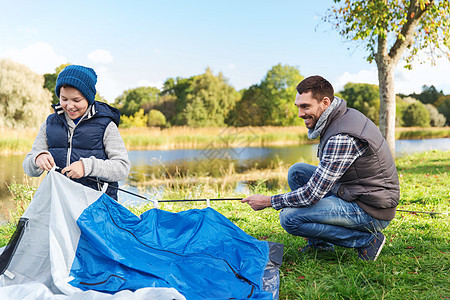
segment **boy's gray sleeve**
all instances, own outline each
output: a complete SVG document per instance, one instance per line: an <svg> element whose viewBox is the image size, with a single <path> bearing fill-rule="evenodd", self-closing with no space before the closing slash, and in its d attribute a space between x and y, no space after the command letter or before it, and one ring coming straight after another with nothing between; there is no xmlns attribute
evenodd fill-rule
<svg viewBox="0 0 450 300"><path fill-rule="evenodd" d="M128 157L128 153L122 138L116 125L112 122L110 122L105 131L103 139L106 154L108 158L107 160L98 159L92 156L88 158L80 158L84 166L85 176L97 177L102 180L112 182L120 181L127 178L130 170L131 164Z"/></svg>
<svg viewBox="0 0 450 300"><path fill-rule="evenodd" d="M37 156L43 153L47 153L49 154L47 141L46 134L46 121L41 126L39 131L36 137L31 150L26 156L23 162L23 167L24 171L28 176L35 177L39 177L44 171L37 166L35 162Z"/></svg>

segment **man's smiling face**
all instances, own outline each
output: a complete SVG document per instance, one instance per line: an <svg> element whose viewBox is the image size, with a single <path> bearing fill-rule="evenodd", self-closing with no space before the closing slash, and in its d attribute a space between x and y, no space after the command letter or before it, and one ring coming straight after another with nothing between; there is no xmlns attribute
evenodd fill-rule
<svg viewBox="0 0 450 300"><path fill-rule="evenodd" d="M299 94L297 93L295 101L295 105L298 107L299 111L298 116L303 119L305 124L308 129L314 129L317 122L322 113L324 112L331 102L329 98L325 97L320 101L312 97L312 92L310 91L305 93Z"/></svg>

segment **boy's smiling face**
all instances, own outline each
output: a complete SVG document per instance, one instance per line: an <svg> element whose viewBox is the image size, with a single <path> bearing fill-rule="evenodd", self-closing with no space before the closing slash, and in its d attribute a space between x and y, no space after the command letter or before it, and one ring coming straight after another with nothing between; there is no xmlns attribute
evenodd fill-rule
<svg viewBox="0 0 450 300"><path fill-rule="evenodd" d="M73 87L67 86L63 86L60 90L60 103L63 109L68 115L72 119L76 119L82 116L86 111L89 105L86 99L80 91Z"/></svg>

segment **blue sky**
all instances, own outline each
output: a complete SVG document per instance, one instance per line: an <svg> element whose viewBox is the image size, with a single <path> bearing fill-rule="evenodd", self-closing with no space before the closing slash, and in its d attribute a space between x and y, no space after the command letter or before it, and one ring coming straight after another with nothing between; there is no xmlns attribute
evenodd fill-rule
<svg viewBox="0 0 450 300"><path fill-rule="evenodd" d="M271 67L279 63L297 67L303 76L321 75L328 79L338 92L348 82L361 82L377 84L376 63L369 64L365 59L366 55L363 46L344 40L330 25L321 21L327 9L335 3L330 0L308 1L223 0L121 1L50 1L0 0L0 58L9 58L28 66L39 74L54 72L55 68L64 63L82 64L93 67L99 76L97 89L110 103L126 89L149 85L159 86L169 77L188 77L200 74L209 66L215 74L222 72L232 85L238 90L260 82ZM450 95L450 63L442 58L435 67L428 63L416 65L412 72L397 66L395 87L397 93L421 92L423 84L432 85Z"/></svg>

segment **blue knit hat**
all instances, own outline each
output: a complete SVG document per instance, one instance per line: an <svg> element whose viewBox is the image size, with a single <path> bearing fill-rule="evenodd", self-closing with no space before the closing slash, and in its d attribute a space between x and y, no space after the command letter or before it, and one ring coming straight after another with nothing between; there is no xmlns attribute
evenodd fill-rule
<svg viewBox="0 0 450 300"><path fill-rule="evenodd" d="M57 79L56 84L55 92L58 98L60 97L60 88L65 84L73 87L80 91L84 96L87 100L89 104L93 103L95 99L96 91L95 85L97 81L97 76L94 70L91 68L78 65L68 65L64 70L60 72Z"/></svg>

